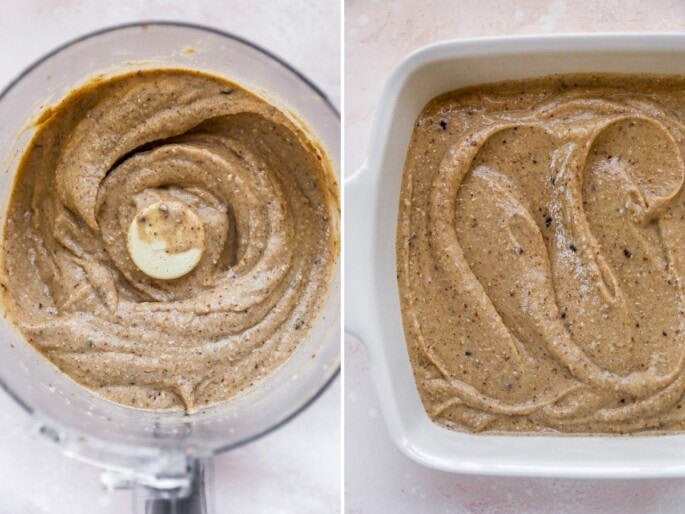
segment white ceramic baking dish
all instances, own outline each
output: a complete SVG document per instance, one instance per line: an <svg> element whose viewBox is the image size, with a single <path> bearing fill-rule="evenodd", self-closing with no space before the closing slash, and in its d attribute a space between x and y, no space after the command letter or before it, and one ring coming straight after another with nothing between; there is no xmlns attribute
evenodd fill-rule
<svg viewBox="0 0 685 514"><path fill-rule="evenodd" d="M627 478L685 476L685 435L623 437L474 435L450 431L431 422L423 408L414 382L403 333L396 277L395 242L399 192L407 147L416 117L428 101L443 92L475 84L561 73L590 72L656 73L685 74L685 34L573 34L556 36L509 37L452 41L425 47L406 58L391 74L379 102L365 166L347 181L345 189L345 322L347 331L365 343L387 427L393 440L407 456L426 466L453 472L496 475Z"/></svg>

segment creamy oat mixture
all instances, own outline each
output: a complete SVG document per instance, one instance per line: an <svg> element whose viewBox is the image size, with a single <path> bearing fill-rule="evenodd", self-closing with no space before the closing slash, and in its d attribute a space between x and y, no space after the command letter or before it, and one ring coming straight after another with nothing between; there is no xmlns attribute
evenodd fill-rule
<svg viewBox="0 0 685 514"><path fill-rule="evenodd" d="M89 83L44 113L18 171L6 221L0 281L7 316L13 320L30 343L71 378L107 398L125 405L150 409L182 408L190 411L225 400L258 384L287 360L315 321L323 304L339 250L337 185L325 151L293 119L263 100L225 79L188 70L144 70ZM142 260L147 255L186 259L163 278Z"/></svg>
<svg viewBox="0 0 685 514"><path fill-rule="evenodd" d="M683 430L685 426L685 293L685 199L683 194L685 127L685 79L677 77L602 75L552 77L482 86L449 93L432 100L418 117L409 148L403 177L397 238L398 277L405 334L417 384L425 409L435 422L457 430L477 431L616 433Z"/></svg>

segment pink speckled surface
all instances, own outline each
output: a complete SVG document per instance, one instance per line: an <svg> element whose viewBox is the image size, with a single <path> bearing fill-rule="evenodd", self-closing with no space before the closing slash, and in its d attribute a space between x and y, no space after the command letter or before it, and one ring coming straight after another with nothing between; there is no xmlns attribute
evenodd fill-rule
<svg viewBox="0 0 685 514"><path fill-rule="evenodd" d="M361 344L349 337L345 340L345 511L351 514L390 512L397 514L424 512L449 513L547 512L572 513L604 512L613 513L678 512L685 510L685 480L655 480L635 481L492 478L454 475L431 470L415 464L400 453L389 439L382 420L376 394L370 376L367 357ZM361 166L366 156L368 136L378 97L388 74L407 54L424 45L446 39L497 35L557 32L619 31L685 31L685 2L662 0L643 1L633 0L599 2L571 0L532 1L454 0L425 1L411 0L397 2L349 0L346 4L345 23L345 172L348 177Z"/></svg>

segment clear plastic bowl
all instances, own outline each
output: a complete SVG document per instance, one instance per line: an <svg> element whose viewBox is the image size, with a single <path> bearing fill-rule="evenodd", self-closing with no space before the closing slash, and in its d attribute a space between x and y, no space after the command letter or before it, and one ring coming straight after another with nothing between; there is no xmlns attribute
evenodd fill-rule
<svg viewBox="0 0 685 514"><path fill-rule="evenodd" d="M338 373L340 360L340 265L338 261L324 309L317 324L290 359L261 385L231 400L188 416L178 412L152 412L132 409L109 402L70 380L28 345L7 317L0 318L0 384L35 420L36 431L57 443L67 454L97 464L110 471L104 477L113 487L130 486L147 491L151 497L166 498L183 497L202 489L193 485L193 477L200 475L202 459L249 442L284 424L317 398ZM135 69L173 67L200 70L229 78L300 118L326 149L340 178L340 119L336 109L316 87L293 68L266 51L235 36L195 25L156 22L119 26L87 35L58 48L27 69L0 94L0 154L4 157L0 180L0 231L4 230L4 219L18 163L36 128L31 125L44 107L55 103L95 75L111 76Z"/></svg>

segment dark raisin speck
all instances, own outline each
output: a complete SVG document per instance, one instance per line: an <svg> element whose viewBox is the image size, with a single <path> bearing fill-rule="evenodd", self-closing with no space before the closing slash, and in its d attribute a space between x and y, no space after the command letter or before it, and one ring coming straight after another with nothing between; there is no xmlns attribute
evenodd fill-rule
<svg viewBox="0 0 685 514"><path fill-rule="evenodd" d="M446 120L445 119L441 119L439 123L439 124L442 129L443 130L447 130L447 125L448 125Z"/></svg>
<svg viewBox="0 0 685 514"><path fill-rule="evenodd" d="M625 249L624 248L623 253L626 258L630 258L632 257L632 253L627 249Z"/></svg>
<svg viewBox="0 0 685 514"><path fill-rule="evenodd" d="M469 357L473 355L471 351L469 350L467 350L463 353L465 353L465 356Z"/></svg>
<svg viewBox="0 0 685 514"><path fill-rule="evenodd" d="M570 250L574 252L577 252L577 248L574 244L570 244L569 247Z"/></svg>

